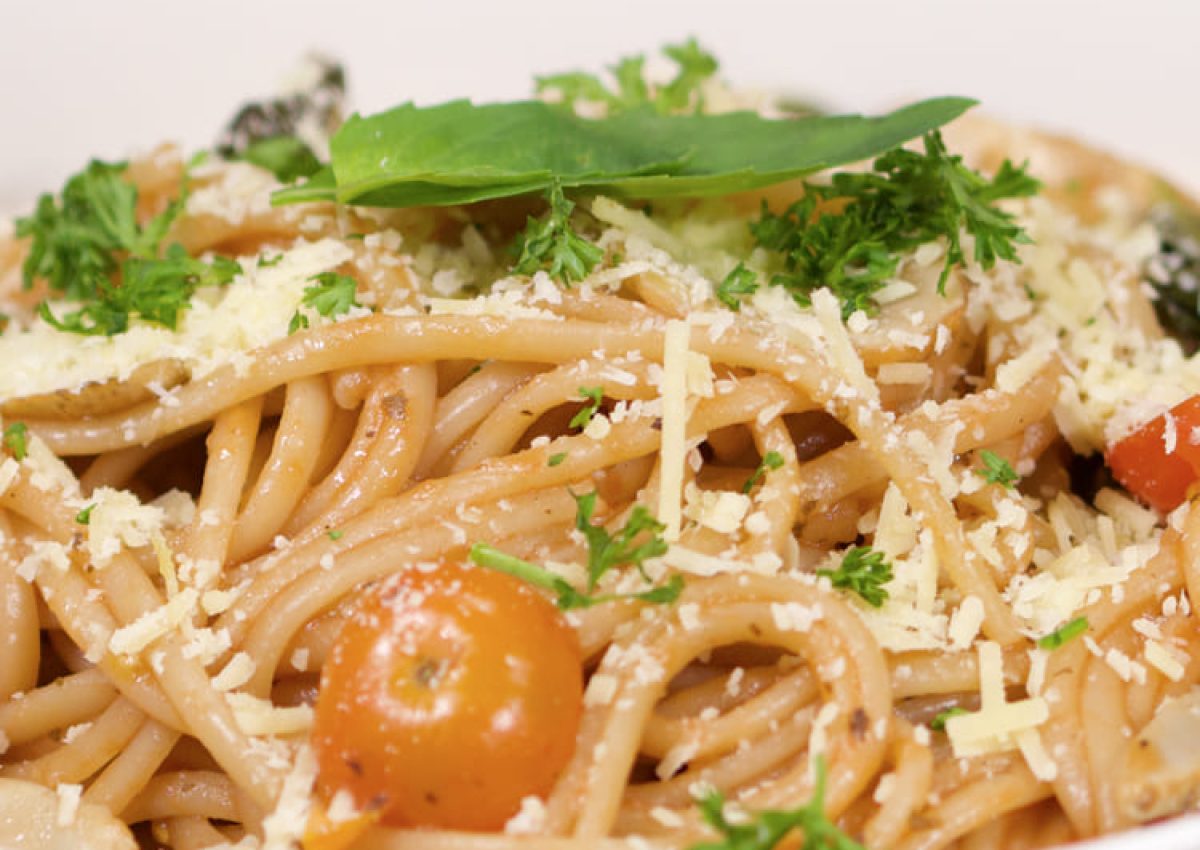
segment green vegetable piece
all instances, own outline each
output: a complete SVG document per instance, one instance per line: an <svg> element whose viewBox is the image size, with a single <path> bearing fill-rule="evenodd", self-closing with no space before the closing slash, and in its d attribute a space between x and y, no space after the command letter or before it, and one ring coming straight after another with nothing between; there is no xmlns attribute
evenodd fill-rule
<svg viewBox="0 0 1200 850"><path fill-rule="evenodd" d="M93 503L78 512L75 517L75 523L83 525L89 525L90 521L91 515L97 504Z"/></svg>
<svg viewBox="0 0 1200 850"><path fill-rule="evenodd" d="M970 713L965 708L955 706L937 714L929 724L929 728L934 731L944 732L946 727L946 722L952 717Z"/></svg>
<svg viewBox="0 0 1200 850"><path fill-rule="evenodd" d="M1072 639L1085 633L1089 626L1087 618L1083 616L1074 619L1054 631L1049 633L1038 639L1037 644L1040 649L1053 650L1059 648Z"/></svg>
<svg viewBox="0 0 1200 850"><path fill-rule="evenodd" d="M741 304L739 296L754 294L758 287L756 274L740 262L718 285L715 293L718 300L734 311L739 311Z"/></svg>
<svg viewBox="0 0 1200 850"><path fill-rule="evenodd" d="M310 177L322 168L322 164L307 144L294 136L284 135L265 139L252 143L236 157L272 172L280 182L287 183L306 177Z"/></svg>
<svg viewBox="0 0 1200 850"><path fill-rule="evenodd" d="M768 451L763 457L753 474L749 477L743 485L742 490L742 494L749 494L753 489L765 476L768 470L775 470L781 468L784 463L784 458L778 451Z"/></svg>
<svg viewBox="0 0 1200 850"><path fill-rule="evenodd" d="M711 196L760 187L882 154L961 115L975 101L952 97L925 100L880 117L824 116L774 120L743 111L718 115L662 115L649 106L633 108L602 119L585 119L557 106L536 101L478 105L463 100L427 107L406 104L370 117L351 116L331 142L331 170L316 173L307 183L275 193L275 203L318 200L391 207L458 204L547 190L557 183L564 189L587 189L617 196L645 198Z"/></svg>
<svg viewBox="0 0 1200 850"><path fill-rule="evenodd" d="M803 833L803 843L799 845L800 850L866 850L863 846L849 837L828 818L824 810L824 802L827 774L824 756L818 755L815 760L816 781L811 799L807 804L791 810L765 810L757 813L746 823L731 823L725 815L725 800L719 791L712 790L696 801L704 820L724 837L720 840L695 844L689 850L772 850L792 832L798 830Z"/></svg>
<svg viewBox="0 0 1200 850"><path fill-rule="evenodd" d="M985 466L981 469L975 469L976 474L982 477L988 484L997 484L1007 489L1013 489L1020 478L1009 462L989 449L982 449L980 453L980 458Z"/></svg>
<svg viewBox="0 0 1200 850"><path fill-rule="evenodd" d="M577 234L571 226L570 217L574 204L565 198L559 185L555 184L549 192L550 212L542 219L529 218L524 231L520 234L512 247L512 254L518 258L512 272L531 276L540 270L546 270L550 277L566 285L583 280L603 258L603 250Z"/></svg>
<svg viewBox="0 0 1200 850"><path fill-rule="evenodd" d="M603 399L603 386L587 387L581 386L578 393L589 402L575 414L569 423L569 427L584 429L596 414Z"/></svg>
<svg viewBox="0 0 1200 850"><path fill-rule="evenodd" d="M880 607L889 595L884 585L892 580L894 576L891 564L886 560L883 554L867 546L855 546L847 552L837 570L818 570L816 574L829 577L834 587L853 591L872 607Z"/></svg>
<svg viewBox="0 0 1200 850"><path fill-rule="evenodd" d="M551 455L548 459L547 464L548 467L555 467L561 464L567 457L567 452L562 452Z"/></svg>
<svg viewBox="0 0 1200 850"><path fill-rule="evenodd" d="M2 440L3 446L9 450L17 461L23 461L28 455L27 437L28 428L24 422L13 422L4 428Z"/></svg>
<svg viewBox="0 0 1200 850"><path fill-rule="evenodd" d="M661 535L666 526L656 520L644 506L638 505L633 508L625 525L612 536L603 526L591 524L597 496L595 490L582 495L572 494L577 504L576 529L584 534L589 547L588 572L588 591L592 591L604 574L614 567L625 564L632 564L639 570L646 581L651 581L642 564L646 559L660 556L666 553L668 545Z"/></svg>

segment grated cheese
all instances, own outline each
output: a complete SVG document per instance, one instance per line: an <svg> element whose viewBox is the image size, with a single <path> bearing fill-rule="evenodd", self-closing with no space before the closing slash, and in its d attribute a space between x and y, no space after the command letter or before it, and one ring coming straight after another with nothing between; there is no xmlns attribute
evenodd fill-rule
<svg viewBox="0 0 1200 850"><path fill-rule="evenodd" d="M1032 697L1012 703L1006 702L1003 675L1003 663L1000 645L991 641L982 641L977 646L979 666L981 705L980 711L949 717L946 722L946 729L955 757L960 758L1021 748L1017 735L1026 730L1034 730L1049 718L1048 705L1042 697ZM1031 764L1031 768L1036 772L1038 768Z"/></svg>
<svg viewBox="0 0 1200 850"><path fill-rule="evenodd" d="M255 671L255 663L247 653L239 651L229 661L225 666L212 680L212 687L219 691L230 691L240 687L250 680Z"/></svg>
<svg viewBox="0 0 1200 850"><path fill-rule="evenodd" d="M318 763L314 751L307 745L301 745L297 753L291 769L285 778L276 807L263 821L263 841L262 850L292 850L297 846L304 834L312 802L311 795L318 771Z"/></svg>
<svg viewBox="0 0 1200 850"><path fill-rule="evenodd" d="M233 712L236 721L242 732L248 735L286 735L304 732L311 728L313 720L313 709L307 705L284 707L274 706L270 701L240 692L230 692L224 695Z"/></svg>
<svg viewBox="0 0 1200 850"><path fill-rule="evenodd" d="M686 321L672 320L667 323L664 334L663 372L661 385L662 421L661 435L659 500L657 517L666 527L662 535L669 542L678 541L681 528L683 487L686 449L687 399L687 368L690 327Z"/></svg>
<svg viewBox="0 0 1200 850"><path fill-rule="evenodd" d="M80 805L83 785L74 783L59 783L55 788L58 799L55 820L56 827L68 827L74 824Z"/></svg>
<svg viewBox="0 0 1200 850"><path fill-rule="evenodd" d="M136 655L156 640L162 637L189 618L196 606L198 598L197 592L191 588L185 588L158 608L145 613L133 622L116 630L109 639L108 647L115 655Z"/></svg>

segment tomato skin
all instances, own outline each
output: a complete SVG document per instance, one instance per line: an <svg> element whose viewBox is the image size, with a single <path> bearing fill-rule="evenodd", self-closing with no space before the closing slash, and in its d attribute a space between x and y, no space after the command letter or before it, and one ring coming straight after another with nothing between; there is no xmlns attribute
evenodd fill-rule
<svg viewBox="0 0 1200 850"><path fill-rule="evenodd" d="M372 592L344 627L322 672L313 736L319 764L318 786L327 801L340 789L348 789L360 808L378 809L385 825L496 831L517 812L525 795L546 795L573 752L582 710L583 677L581 652L574 631L550 602L521 580L491 570L443 564L431 571L409 569Z"/></svg>
<svg viewBox="0 0 1200 850"><path fill-rule="evenodd" d="M1132 493L1163 513L1171 511L1186 499L1190 488L1200 477L1200 446L1192 442L1192 430L1200 427L1200 394L1175 406L1169 413L1174 421L1175 433L1175 450L1168 455L1165 441L1167 414L1157 417L1113 445L1106 454L1106 461L1116 479Z"/></svg>

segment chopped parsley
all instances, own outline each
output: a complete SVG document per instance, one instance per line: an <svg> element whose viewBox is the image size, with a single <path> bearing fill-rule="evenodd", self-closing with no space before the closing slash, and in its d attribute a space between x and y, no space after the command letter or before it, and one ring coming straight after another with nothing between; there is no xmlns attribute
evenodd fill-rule
<svg viewBox="0 0 1200 850"><path fill-rule="evenodd" d="M310 147L298 138L291 135L280 135L253 142L234 158L248 162L272 172L280 182L287 183L303 177L308 177L320 170L322 164Z"/></svg>
<svg viewBox="0 0 1200 850"><path fill-rule="evenodd" d="M979 454L984 466L980 469L975 470L976 474L980 476L989 484L997 484L1007 489L1013 489L1020 478L1009 462L991 450L983 449Z"/></svg>
<svg viewBox="0 0 1200 850"><path fill-rule="evenodd" d="M347 312L352 308L360 306L356 299L357 283L354 278L332 272L325 272L312 276L314 284L305 288L301 305L311 308L323 317L332 318ZM309 327L309 318L298 309L291 318L288 331L290 335L299 329Z"/></svg>
<svg viewBox="0 0 1200 850"><path fill-rule="evenodd" d="M929 728L934 731L944 732L946 727L946 722L952 717L970 713L964 708L955 706L938 713L929 724Z"/></svg>
<svg viewBox="0 0 1200 850"><path fill-rule="evenodd" d="M339 530L330 530L327 534L328 538L332 541L337 541L343 537L345 531Z"/></svg>
<svg viewBox="0 0 1200 850"><path fill-rule="evenodd" d="M568 455L565 451L560 453L555 453L548 458L547 465L549 467L555 467L564 462Z"/></svg>
<svg viewBox="0 0 1200 850"><path fill-rule="evenodd" d="M22 422L13 422L4 428L2 440L3 446L9 450L17 461L23 461L28 455L27 437L27 425Z"/></svg>
<svg viewBox="0 0 1200 850"><path fill-rule="evenodd" d="M666 582L639 593L627 594L597 594L595 590L600 579L613 568L622 565L632 565L638 569L647 584L653 584L644 567L644 560L665 554L668 545L660 534L666 527L654 518L644 506L639 505L634 507L626 524L614 534L591 522L595 508L596 492L580 495L572 494L577 504L576 529L583 533L589 549L587 568L588 578L586 589L580 592L564 579L546 569L481 543L472 547L469 558L478 565L506 572L555 593L558 608L568 610L618 600L637 600L657 604L673 604L685 586L681 576L675 574Z"/></svg>
<svg viewBox="0 0 1200 850"><path fill-rule="evenodd" d="M722 835L723 839L691 845L690 850L772 850L794 831L798 830L803 833L803 843L795 845L801 850L866 850L863 846L849 837L825 814L824 801L827 773L823 755L815 757L815 784L812 796L807 804L791 810L765 810L757 813L746 823L733 823L725 816L725 799L719 791L710 790L696 801L704 820Z"/></svg>
<svg viewBox="0 0 1200 850"><path fill-rule="evenodd" d="M83 171L69 178L58 199L48 193L41 196L32 215L17 220L17 234L32 240L23 268L24 287L30 289L35 279L45 279L51 290L80 306L57 317L45 301L38 307L41 318L61 331L87 335L112 335L124 332L135 317L173 329L198 287L227 285L242 270L235 261L218 257L209 262L190 257L181 245L172 244L162 253L160 246L182 206L182 197L143 225L137 219L138 188L123 178L125 164L93 160Z"/></svg>
<svg viewBox="0 0 1200 850"><path fill-rule="evenodd" d="M89 525L90 521L91 515L97 504L94 503L87 506L78 512L75 517L75 523L82 525Z"/></svg>
<svg viewBox="0 0 1200 850"><path fill-rule="evenodd" d="M883 554L867 546L857 546L852 548L845 554L837 570L817 570L817 575L829 577L835 588L850 590L857 594L868 604L874 607L880 607L889 595L884 585L894 578L892 567Z"/></svg>
<svg viewBox="0 0 1200 850"><path fill-rule="evenodd" d="M608 115L650 105L663 114L692 110L700 114L704 105L702 85L716 74L719 66L716 59L692 38L680 44L664 46L662 53L677 66L674 78L660 86L650 86L644 77L645 55L637 55L623 58L609 69L616 84L615 90L606 85L598 76L584 72L570 72L536 78L536 89L539 94L555 93L563 104L573 108L581 101L604 104Z"/></svg>
<svg viewBox="0 0 1200 850"><path fill-rule="evenodd" d="M960 156L948 154L939 131L925 134L923 153L896 148L875 159L872 172L835 172L829 184L806 184L805 196L777 216L764 206L760 219L750 226L758 245L781 254L783 269L770 282L787 288L801 304L808 304L811 291L826 286L841 300L845 318L860 309L872 314L876 307L874 296L895 274L902 255L923 244L944 238L947 248L937 288L942 293L951 270L966 263L959 232L966 230L974 239L974 260L987 270L999 259L1017 260L1016 246L1031 241L1011 215L994 206L999 199L1029 196L1039 190L1039 182L1006 160L992 180L964 166Z"/></svg>
<svg viewBox="0 0 1200 850"><path fill-rule="evenodd" d="M1070 621L1054 631L1047 634L1038 639L1037 646L1042 649L1049 650L1057 649L1072 639L1085 633L1089 627L1088 618L1081 616Z"/></svg>
<svg viewBox="0 0 1200 850"><path fill-rule="evenodd" d="M580 236L572 227L570 217L575 204L565 198L560 184L556 183L548 191L549 213L541 219L529 218L524 231L519 234L510 251L517 259L512 271L517 274L531 276L540 270L545 270L551 278L568 285L583 280L604 257L603 249Z"/></svg>
<svg viewBox="0 0 1200 850"><path fill-rule="evenodd" d="M736 311L740 310L741 302L739 296L754 294L758 287L756 274L739 262L735 268L718 284L715 294L718 300L731 309Z"/></svg>
<svg viewBox="0 0 1200 850"><path fill-rule="evenodd" d="M603 386L590 387L580 386L579 393L588 403L576 413L569 423L569 427L584 429L591 421L598 411L603 398Z"/></svg>
<svg viewBox="0 0 1200 850"><path fill-rule="evenodd" d="M749 494L752 490L765 476L768 470L776 470L782 467L784 463L784 458L778 451L768 451L762 458L760 463L753 473L744 483L742 489L742 494Z"/></svg>

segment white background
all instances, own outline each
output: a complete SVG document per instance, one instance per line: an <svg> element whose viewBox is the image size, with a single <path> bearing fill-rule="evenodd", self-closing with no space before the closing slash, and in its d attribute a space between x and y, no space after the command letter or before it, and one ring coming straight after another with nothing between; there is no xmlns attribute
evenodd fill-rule
<svg viewBox="0 0 1200 850"><path fill-rule="evenodd" d="M1200 3L1195 0L1011 0L1004 2L900 0L874 2L730 0L718 3L635 0L498 0L486 4L460 0L371 2L286 0L118 0L114 2L0 0L0 211L16 212L94 155L119 158L170 138L196 148L210 142L243 98L271 93L302 52L317 47L346 62L354 105L369 112L412 98L422 103L466 94L482 100L528 95L532 74L599 66L616 58L694 33L722 59L725 76L739 83L792 90L844 110L879 110L909 98L958 93L981 99L985 109L1013 120L1072 132L1146 162L1200 192Z"/></svg>

